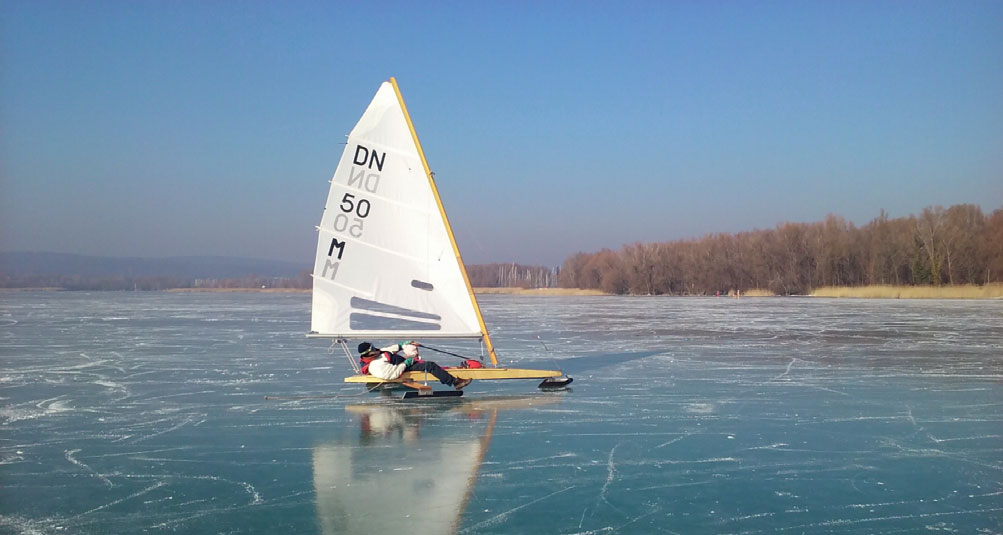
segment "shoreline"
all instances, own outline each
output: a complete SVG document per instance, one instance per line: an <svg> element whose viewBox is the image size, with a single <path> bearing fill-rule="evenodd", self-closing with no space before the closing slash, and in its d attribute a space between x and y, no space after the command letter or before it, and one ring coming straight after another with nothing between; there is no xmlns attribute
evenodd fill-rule
<svg viewBox="0 0 1003 535"><path fill-rule="evenodd" d="M311 293L312 289L288 288L174 288L161 291L172 293Z"/></svg>
<svg viewBox="0 0 1003 535"><path fill-rule="evenodd" d="M986 299L990 300L1003 299L1003 283L993 283L981 286L974 285L910 286L877 285L857 287L820 287L805 295L774 295L770 291L750 289L737 298L791 298L880 299ZM475 295L559 296L581 296L598 297L615 295L592 289L560 288L473 287ZM162 290L143 290L147 291L173 293L265 293L288 294L310 294L312 289L290 288L173 288ZM0 288L0 293L33 292L66 292L77 291L94 292L115 291L126 292L130 290L70 290L58 287L38 287L34 288ZM735 295L716 295L697 296L651 295L645 296L638 295L633 297L706 297L735 298Z"/></svg>
<svg viewBox="0 0 1003 535"><path fill-rule="evenodd" d="M605 296L610 295L599 290L570 288L529 288L503 287L475 287L473 290L475 294L494 295L547 296Z"/></svg>
<svg viewBox="0 0 1003 535"><path fill-rule="evenodd" d="M823 287L813 290L808 296L813 297L869 299L1003 299L1003 283L992 283L981 286L973 285L911 286L877 285L857 287Z"/></svg>

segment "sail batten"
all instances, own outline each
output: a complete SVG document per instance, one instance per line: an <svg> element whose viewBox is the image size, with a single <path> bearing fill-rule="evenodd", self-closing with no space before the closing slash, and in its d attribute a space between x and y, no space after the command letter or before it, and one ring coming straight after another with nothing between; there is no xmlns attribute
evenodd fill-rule
<svg viewBox="0 0 1003 535"><path fill-rule="evenodd" d="M318 230L322 233L334 236L342 236L342 237L346 243L350 242L359 244L361 246L376 248L387 254L396 256L413 261L420 262L426 259L423 257L408 256L404 252L381 248L373 244L362 241L351 239L353 238L344 238L341 233L336 232L335 230L318 227Z"/></svg>

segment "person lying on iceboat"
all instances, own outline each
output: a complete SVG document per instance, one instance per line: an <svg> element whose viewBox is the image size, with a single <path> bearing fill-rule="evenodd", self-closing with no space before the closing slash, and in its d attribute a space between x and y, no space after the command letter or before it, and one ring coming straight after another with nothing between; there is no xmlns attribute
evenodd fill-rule
<svg viewBox="0 0 1003 535"><path fill-rule="evenodd" d="M422 371L430 373L442 383L460 390L471 383L472 379L460 379L455 377L447 372L434 362L421 360L418 349L419 344L412 342L405 342L378 349L369 342L363 342L357 347L360 355L361 373L368 374L390 381L398 378L406 371Z"/></svg>

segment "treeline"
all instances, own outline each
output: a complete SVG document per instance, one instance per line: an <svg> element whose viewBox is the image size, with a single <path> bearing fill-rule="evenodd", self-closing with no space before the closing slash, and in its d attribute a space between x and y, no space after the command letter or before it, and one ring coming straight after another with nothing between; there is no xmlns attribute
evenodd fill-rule
<svg viewBox="0 0 1003 535"><path fill-rule="evenodd" d="M549 268L538 266L527 266L511 263L513 264L496 264L474 265L467 266L468 276L472 287L507 287L530 288L547 288L552 287L556 284L557 276L557 271Z"/></svg>
<svg viewBox="0 0 1003 535"><path fill-rule="evenodd" d="M986 216L977 205L963 204L945 208L938 206L924 208L919 215L891 219L883 212L861 228L834 214L819 223L782 223L771 229L729 234L714 234L698 239L656 243L633 243L615 251L606 249L593 253L578 253L567 258L560 269L514 264L467 265L469 279L473 287L568 288L595 289L614 294L655 295L706 295L762 288L783 295L805 294L822 286L983 284L1003 281L1003 207ZM313 287L309 269L293 277L268 277L252 275L227 278L195 278L176 276L97 276L0 273L0 288L61 288L69 290L163 290L181 288L275 288L308 289Z"/></svg>
<svg viewBox="0 0 1003 535"><path fill-rule="evenodd" d="M594 289L616 294L712 295L735 290L766 289L781 295L802 295L822 286L981 284L1003 281L1003 207L986 216L977 205L963 204L945 208L938 206L924 208L919 215L892 219L884 212L861 228L834 214L817 223L781 223L774 229L728 234L714 234L698 239L658 243L634 243L616 251L605 249L595 253L578 253L566 259L558 275L559 287Z"/></svg>
<svg viewBox="0 0 1003 535"><path fill-rule="evenodd" d="M255 289L265 288L286 289L312 289L312 279L310 270L303 270L295 277L269 277L254 275L224 278L199 278L176 276L118 276L27 274L0 274L0 288L56 288L74 291L157 291L173 289ZM553 287L556 283L557 271L546 267L510 264L467 265L468 276L473 287L513 287L528 288Z"/></svg>

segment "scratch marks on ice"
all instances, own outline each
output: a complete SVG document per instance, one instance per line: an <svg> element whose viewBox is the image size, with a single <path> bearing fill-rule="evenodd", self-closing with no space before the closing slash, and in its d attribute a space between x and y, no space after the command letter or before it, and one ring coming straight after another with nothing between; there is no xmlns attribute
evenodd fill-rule
<svg viewBox="0 0 1003 535"><path fill-rule="evenodd" d="M102 481L104 484L110 488L114 487L114 485L109 479L86 464L78 460L73 456L82 450L79 449L65 451L65 457L68 461L77 466L90 473L95 477Z"/></svg>
<svg viewBox="0 0 1003 535"><path fill-rule="evenodd" d="M552 497L564 493L576 487L570 486L535 499L494 516L477 524L470 526L459 531L459 533L464 533L475 532L480 529L502 523L514 513L522 509L530 506Z"/></svg>

